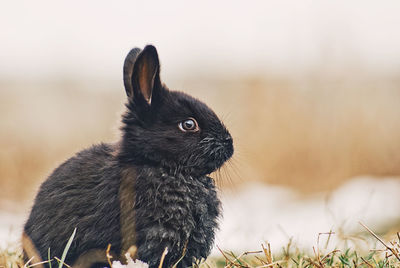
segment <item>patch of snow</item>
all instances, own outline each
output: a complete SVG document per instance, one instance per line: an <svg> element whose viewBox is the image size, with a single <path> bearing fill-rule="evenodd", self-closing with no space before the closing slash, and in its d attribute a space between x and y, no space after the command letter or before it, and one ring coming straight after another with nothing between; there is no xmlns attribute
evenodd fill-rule
<svg viewBox="0 0 400 268"><path fill-rule="evenodd" d="M222 250L230 250L238 252L250 250L259 250L261 243L271 242L272 250L278 250L287 245L290 238L299 248L311 250L317 243L318 234L334 231L331 244L338 245L340 238L365 230L359 223L361 221L373 230L383 230L393 223L400 222L400 180L396 178L384 178L358 177L348 182L332 192L305 197L294 190L286 188L261 184L250 184L235 192L223 191L221 195L224 211L220 226L220 230L217 234L216 243ZM21 210L9 211L0 210L0 247L4 247L18 243L27 214ZM218 248L214 247L213 254L219 254Z"/></svg>
<svg viewBox="0 0 400 268"><path fill-rule="evenodd" d="M15 212L5 211L0 210L0 248L5 248L19 243L19 239L22 233L23 225L25 219L24 217L24 213L19 212Z"/></svg>
<svg viewBox="0 0 400 268"><path fill-rule="evenodd" d="M287 244L291 238L295 245L302 249L309 250L316 246L319 233L335 232L331 239L332 245L336 246L343 242L342 238L361 231L366 231L358 222L362 222L372 229L379 230L400 220L400 180L396 178L385 178L357 177L330 193L316 195L305 198L295 191L280 187L261 184L255 184L249 185L237 192L225 193L221 194L224 211L219 233L218 231L215 244L224 250L231 250L240 252L260 249L262 243L269 242L273 250L279 250ZM213 253L218 255L218 249L214 248Z"/></svg>
<svg viewBox="0 0 400 268"><path fill-rule="evenodd" d="M143 262L139 260L132 260L132 259L129 253L125 254L125 255L127 262L127 264L125 265L118 261L113 261L112 266L114 268L148 268L149 266L148 264Z"/></svg>

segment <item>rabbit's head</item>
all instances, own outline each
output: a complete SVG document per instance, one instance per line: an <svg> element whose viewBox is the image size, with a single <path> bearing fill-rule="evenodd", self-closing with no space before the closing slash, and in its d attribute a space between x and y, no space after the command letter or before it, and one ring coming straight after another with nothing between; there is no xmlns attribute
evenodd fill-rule
<svg viewBox="0 0 400 268"><path fill-rule="evenodd" d="M142 50L136 48L131 50L127 56L124 65L124 83L128 101L126 105L128 109L123 118L123 137L118 158L125 163L155 166L161 166L170 170L183 172L195 175L207 175L220 167L233 155L233 144L231 135L213 111L204 103L182 92L170 91L160 82L160 66L157 51L154 46L148 45Z"/></svg>

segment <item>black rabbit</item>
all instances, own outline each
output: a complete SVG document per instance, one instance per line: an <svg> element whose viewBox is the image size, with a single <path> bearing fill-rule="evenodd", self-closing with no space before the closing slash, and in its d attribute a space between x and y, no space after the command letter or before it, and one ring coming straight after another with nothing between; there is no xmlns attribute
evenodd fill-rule
<svg viewBox="0 0 400 268"><path fill-rule="evenodd" d="M160 82L160 69L158 55L154 46L148 45L142 50L136 48L131 50L124 63L124 85L128 97L127 110L122 118L122 139L114 144L99 144L80 152L57 168L41 186L28 220L25 225L22 243L26 259L36 255L35 261L48 259L48 248L51 256L61 257L64 248L75 227L77 231L64 263L79 267L87 267L97 263L106 263L105 250L111 243L111 251L118 260L133 244L137 249L136 258L148 263L150 267L158 267L164 249L168 246L168 253L165 257L164 267L170 267L179 261L178 267L189 267L195 259L207 258L213 244L217 221L221 209L213 180L207 175L221 167L233 154L233 142L230 134L212 110L198 100L183 93L169 90Z"/></svg>

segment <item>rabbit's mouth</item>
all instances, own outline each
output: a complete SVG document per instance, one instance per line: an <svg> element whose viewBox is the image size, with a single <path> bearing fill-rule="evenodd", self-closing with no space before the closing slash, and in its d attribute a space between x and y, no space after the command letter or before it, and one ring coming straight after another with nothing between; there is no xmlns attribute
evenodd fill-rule
<svg viewBox="0 0 400 268"><path fill-rule="evenodd" d="M234 150L232 139L230 139L230 140L219 143L211 150L207 159L206 166L206 175L208 175L220 168L221 168L223 164L227 161L233 156Z"/></svg>
<svg viewBox="0 0 400 268"><path fill-rule="evenodd" d="M202 152L204 153L198 152L186 158L180 166L180 170L188 174L196 176L207 176L222 167L225 162L231 158L234 152L232 141L231 140L228 142L224 142L208 143L206 147L203 147L204 151ZM201 157L198 156L201 155Z"/></svg>

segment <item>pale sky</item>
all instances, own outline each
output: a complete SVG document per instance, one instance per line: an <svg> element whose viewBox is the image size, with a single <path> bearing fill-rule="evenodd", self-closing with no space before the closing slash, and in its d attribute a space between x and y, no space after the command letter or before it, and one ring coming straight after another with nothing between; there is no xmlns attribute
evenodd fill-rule
<svg viewBox="0 0 400 268"><path fill-rule="evenodd" d="M224 72L238 74L258 73L262 74L291 73L318 68L321 64L339 70L353 64L377 72L396 72L400 66L400 1L395 0L381 1L355 0L326 1L297 0L257 1L118 1L92 0L86 1L66 1L37 0L33 1L8 1L2 3L0 11L0 78L18 79L22 77L39 78L61 77L119 79L124 57L131 47L152 43L159 49L164 75L184 75L219 73Z"/></svg>

